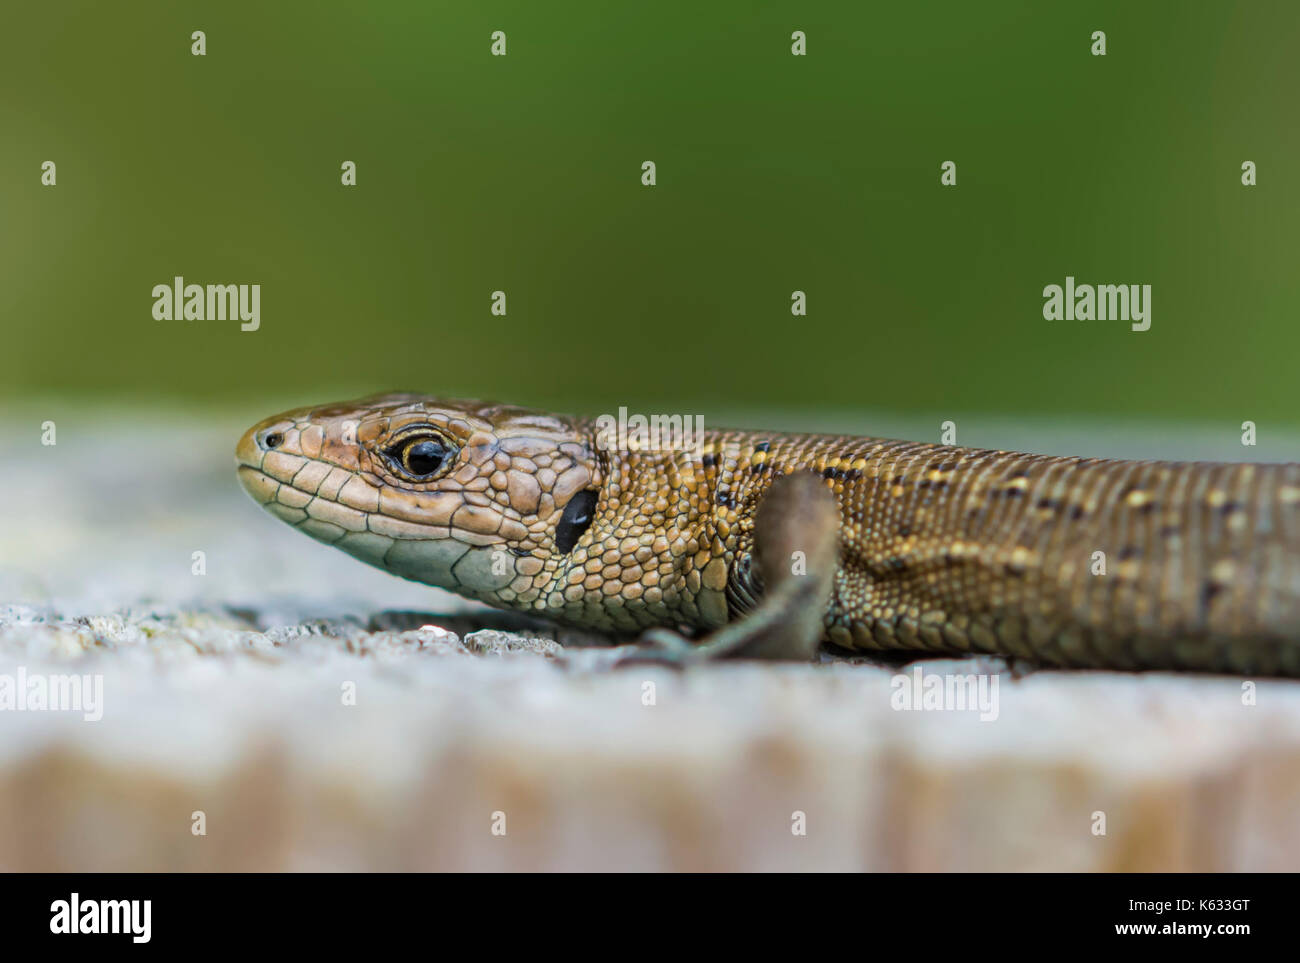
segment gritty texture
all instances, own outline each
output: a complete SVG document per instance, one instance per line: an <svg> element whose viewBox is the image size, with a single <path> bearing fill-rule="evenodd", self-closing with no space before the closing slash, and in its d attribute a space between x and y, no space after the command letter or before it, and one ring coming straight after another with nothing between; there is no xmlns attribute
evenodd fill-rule
<svg viewBox="0 0 1300 963"><path fill-rule="evenodd" d="M889 870L1300 870L1300 685L1261 679L1248 700L1240 677L1031 670L991 657L923 661L925 672L999 679L998 718L983 723L973 711L896 711L896 668L863 656L803 665L717 664L676 672L650 667L607 671L602 651L576 631L489 609L363 565L264 517L230 478L229 439L257 410L216 421L139 410L89 419L83 406L52 407L0 421L7 498L0 500L0 672L103 674L103 719L93 723L72 712L0 711L0 870L690 869ZM1213 452L1214 436L1093 430L1064 440L1058 427L990 426L995 439L1117 454ZM43 420L59 422L58 446L39 445ZM898 423L886 430L917 435L926 425ZM207 836L192 834L194 812L205 814ZM796 812L806 816L807 835L791 833ZM506 836L491 834L497 812L506 818Z"/></svg>

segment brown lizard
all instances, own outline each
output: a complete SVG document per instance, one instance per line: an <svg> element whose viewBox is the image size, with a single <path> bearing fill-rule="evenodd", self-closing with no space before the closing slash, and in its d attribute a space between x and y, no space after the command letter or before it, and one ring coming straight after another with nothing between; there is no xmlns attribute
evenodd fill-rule
<svg viewBox="0 0 1300 963"><path fill-rule="evenodd" d="M1025 454L846 436L714 430L688 450L645 450L607 445L595 421L500 404L395 394L290 411L261 421L243 436L236 449L240 481L257 502L301 531L388 571L488 603L619 636L644 635L642 653L680 662L722 655L809 659L822 641L849 650L908 655L994 653L1054 666L1300 675L1300 465L1141 462ZM704 637L688 643L678 630Z"/></svg>

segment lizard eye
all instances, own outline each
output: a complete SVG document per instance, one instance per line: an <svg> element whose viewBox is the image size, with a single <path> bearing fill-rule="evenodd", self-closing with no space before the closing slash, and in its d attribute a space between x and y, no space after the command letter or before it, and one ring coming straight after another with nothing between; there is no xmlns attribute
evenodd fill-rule
<svg viewBox="0 0 1300 963"><path fill-rule="evenodd" d="M426 436L419 436L403 440L387 450L387 454L408 474L416 478L426 479L434 475L450 462L455 452L453 448L440 440Z"/></svg>

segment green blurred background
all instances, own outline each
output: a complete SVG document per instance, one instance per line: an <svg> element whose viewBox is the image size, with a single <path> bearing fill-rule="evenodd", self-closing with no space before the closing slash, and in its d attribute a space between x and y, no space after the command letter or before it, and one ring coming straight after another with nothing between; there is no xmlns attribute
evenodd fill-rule
<svg viewBox="0 0 1300 963"><path fill-rule="evenodd" d="M844 407L1300 423L1294 366L1300 347L1297 3L840 3L236 2L48 3L7 8L0 45L0 316L4 319L0 404L31 396L225 406L263 397L292 405L399 387L579 410ZM1134 334L1124 322L1045 322L1041 289L1070 273L1083 282L1152 284L1153 328ZM194 283L261 283L262 330L241 334L237 322L155 322L150 289L179 273ZM790 316L790 293L808 292L808 318ZM489 315L491 291L507 291L508 317ZM940 162L957 162L957 187L940 187ZM1090 56L1092 30L1107 31L1108 56ZM342 161L358 163L358 187L340 186ZM508 56L489 56L490 34L507 32ZM808 56L790 56L792 30L807 32ZM1242 161L1258 164L1258 187L1241 186ZM640 185L642 161L657 162L658 186ZM191 56L191 31L206 31L207 56ZM57 162L57 187L39 184L44 160Z"/></svg>

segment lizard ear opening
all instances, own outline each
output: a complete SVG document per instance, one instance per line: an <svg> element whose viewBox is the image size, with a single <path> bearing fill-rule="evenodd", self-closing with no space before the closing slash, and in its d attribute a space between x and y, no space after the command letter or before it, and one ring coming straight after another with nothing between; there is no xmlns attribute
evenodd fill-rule
<svg viewBox="0 0 1300 963"><path fill-rule="evenodd" d="M594 517L594 509L597 503L598 493L591 489L580 491L573 496L565 507L556 531L555 540L556 549L562 554L568 554L590 525Z"/></svg>

